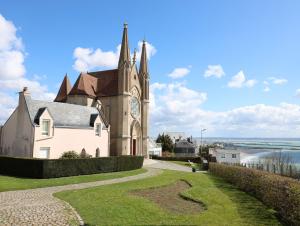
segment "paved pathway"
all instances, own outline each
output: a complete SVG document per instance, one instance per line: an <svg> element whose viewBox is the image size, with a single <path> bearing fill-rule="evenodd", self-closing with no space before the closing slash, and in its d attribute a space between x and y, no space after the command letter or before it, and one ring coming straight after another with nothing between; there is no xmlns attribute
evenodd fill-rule
<svg viewBox="0 0 300 226"><path fill-rule="evenodd" d="M189 167L184 166L174 163L167 161L156 160L150 159L145 159L145 161L144 166L159 169L164 169L180 171L187 172L192 172L192 169Z"/></svg>
<svg viewBox="0 0 300 226"><path fill-rule="evenodd" d="M146 173L136 175L132 176L108 180L60 186L25 190L16 191L0 192L0 226L12 225L23 226L34 225L40 226L45 225L53 225L57 226L64 225L69 225L71 221L76 225L84 223L74 209L70 205L63 201L53 197L53 193L69 190L80 189L104 185L119 183L142 179L152 176L158 175L161 171L161 170L150 167Z"/></svg>

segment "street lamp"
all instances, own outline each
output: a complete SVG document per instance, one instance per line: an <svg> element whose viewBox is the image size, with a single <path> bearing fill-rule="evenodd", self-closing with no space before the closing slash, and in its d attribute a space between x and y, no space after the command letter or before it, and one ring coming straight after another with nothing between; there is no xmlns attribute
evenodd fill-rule
<svg viewBox="0 0 300 226"><path fill-rule="evenodd" d="M201 142L200 146L201 144L200 149L200 154L199 158L201 158L199 160L201 159L202 149L202 142L203 132L207 130L205 129L201 129ZM200 170L201 165L201 161L199 161L199 169Z"/></svg>
<svg viewBox="0 0 300 226"><path fill-rule="evenodd" d="M203 128L202 130L201 128L201 137L200 150L200 156L198 157L201 157L202 151L202 142L203 132L207 130L208 129ZM199 160L199 166L201 164Z"/></svg>

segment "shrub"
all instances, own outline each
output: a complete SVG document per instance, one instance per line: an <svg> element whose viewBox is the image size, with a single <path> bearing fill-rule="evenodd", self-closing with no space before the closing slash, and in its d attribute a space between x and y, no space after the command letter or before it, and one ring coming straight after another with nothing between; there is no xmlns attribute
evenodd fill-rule
<svg viewBox="0 0 300 226"><path fill-rule="evenodd" d="M215 163L209 163L209 171L215 175L222 177L227 181L235 185L242 190L247 192L253 195L259 199L268 206L276 210L284 222L285 222L289 225L300 225L300 182L296 180L266 172L248 168Z"/></svg>
<svg viewBox="0 0 300 226"><path fill-rule="evenodd" d="M110 172L125 171L137 169L141 168L143 165L144 156L115 156L111 157L89 158L63 159L39 159L17 158L0 156L0 174L33 178L50 178L71 176L92 174Z"/></svg>
<svg viewBox="0 0 300 226"><path fill-rule="evenodd" d="M74 151L66 151L68 152L64 152L60 158L61 159L75 159L81 157Z"/></svg>

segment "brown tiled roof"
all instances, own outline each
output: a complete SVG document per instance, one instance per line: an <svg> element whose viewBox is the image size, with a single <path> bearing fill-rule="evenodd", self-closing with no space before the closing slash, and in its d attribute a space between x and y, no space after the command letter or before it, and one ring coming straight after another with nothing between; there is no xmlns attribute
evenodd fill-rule
<svg viewBox="0 0 300 226"><path fill-rule="evenodd" d="M73 87L69 95L86 95L92 97L96 97L113 96L118 94L118 69L113 69L115 70L99 71L95 72L81 73L78 78Z"/></svg>
<svg viewBox="0 0 300 226"><path fill-rule="evenodd" d="M54 101L57 102L65 102L67 98L67 96L71 90L71 84L69 80L67 75L66 74L63 80L58 93Z"/></svg>
<svg viewBox="0 0 300 226"><path fill-rule="evenodd" d="M89 96L94 97L96 96L95 91L97 88L97 81L92 77L89 74L81 73L77 79L69 95L85 95Z"/></svg>

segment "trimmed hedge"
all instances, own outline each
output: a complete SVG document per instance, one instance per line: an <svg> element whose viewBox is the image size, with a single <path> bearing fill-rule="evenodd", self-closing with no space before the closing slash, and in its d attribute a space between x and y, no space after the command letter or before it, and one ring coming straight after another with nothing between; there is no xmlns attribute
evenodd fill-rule
<svg viewBox="0 0 300 226"><path fill-rule="evenodd" d="M300 182L296 180L290 178L277 175L263 171L236 166L214 163L209 163L209 171L213 174L219 176L223 178L227 181L235 185L242 190L247 192L253 195L260 200L265 204L270 207L277 211L282 220L289 225L300 226Z"/></svg>
<svg viewBox="0 0 300 226"><path fill-rule="evenodd" d="M110 172L125 171L137 169L141 168L143 165L144 156L120 156L106 157L94 158L62 159L34 159L20 158L8 157L0 156L0 174L7 175L23 177L36 178L51 178L72 176L92 174Z"/></svg>
<svg viewBox="0 0 300 226"><path fill-rule="evenodd" d="M189 159L192 162L197 163L201 162L201 158L199 157L168 157L156 156L152 156L152 160L153 159L168 161L181 161L188 162Z"/></svg>

